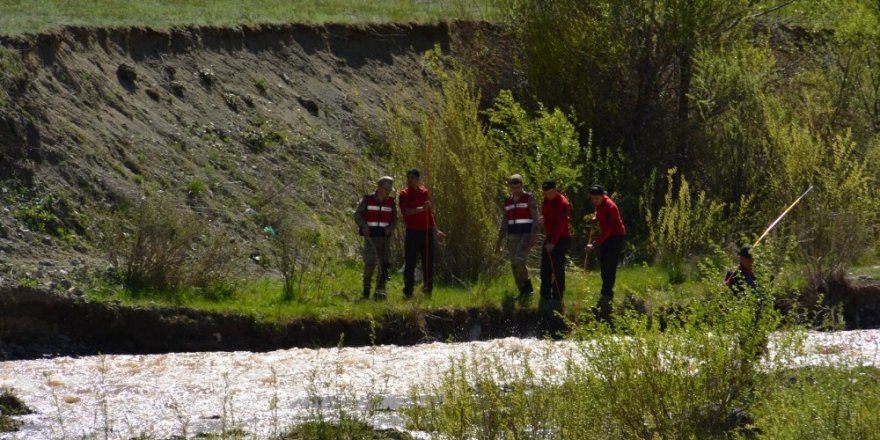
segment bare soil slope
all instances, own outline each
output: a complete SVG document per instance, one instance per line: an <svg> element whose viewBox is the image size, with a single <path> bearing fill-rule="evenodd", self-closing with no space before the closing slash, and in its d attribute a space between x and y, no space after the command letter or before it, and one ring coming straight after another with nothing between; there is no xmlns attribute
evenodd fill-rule
<svg viewBox="0 0 880 440"><path fill-rule="evenodd" d="M100 255L89 235L97 213L140 202L146 194L165 192L202 217L206 224L220 225L248 244L261 234L251 218L258 213L257 199L278 195L295 200L307 214L327 223L348 222L350 210L383 167L373 154L381 142L381 120L386 111L385 99L410 93L422 78L421 54L435 46L450 47L450 25L329 26L275 25L229 29L204 27L168 30L68 28L55 33L0 39L0 260L0 284L12 284L28 275L44 284L75 267L100 262Z"/></svg>

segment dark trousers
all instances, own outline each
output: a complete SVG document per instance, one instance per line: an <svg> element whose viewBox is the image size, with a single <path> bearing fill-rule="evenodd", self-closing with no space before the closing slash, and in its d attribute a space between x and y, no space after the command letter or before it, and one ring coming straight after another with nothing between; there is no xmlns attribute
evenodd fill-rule
<svg viewBox="0 0 880 440"><path fill-rule="evenodd" d="M420 255L424 274L424 284L423 291L430 294L433 284L434 235L432 231L406 230L404 256L405 261L404 272L404 295L408 297L412 296L414 287L414 273L417 259Z"/></svg>
<svg viewBox="0 0 880 440"><path fill-rule="evenodd" d="M599 300L598 307L601 316L606 317L610 316L613 297L613 290L616 279L616 273L620 257L625 241L625 236L615 236L609 238L600 246L599 255L602 282L601 295Z"/></svg>
<svg viewBox="0 0 880 440"><path fill-rule="evenodd" d="M549 299L561 300L565 289L565 257L570 245L570 237L564 237L559 239L552 252L548 252L545 247L541 247L541 265L540 270L541 280L540 293L542 298ZM545 244L549 241L545 240Z"/></svg>

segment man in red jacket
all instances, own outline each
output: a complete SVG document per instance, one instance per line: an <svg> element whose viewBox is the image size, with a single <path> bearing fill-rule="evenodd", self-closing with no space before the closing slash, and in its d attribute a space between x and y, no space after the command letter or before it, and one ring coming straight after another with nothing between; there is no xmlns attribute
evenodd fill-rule
<svg viewBox="0 0 880 440"><path fill-rule="evenodd" d="M556 188L556 181L548 180L542 184L544 199L541 210L545 235L540 269L541 279L540 291L542 300L551 300L560 301L560 307L565 287L565 257L570 245L571 237L569 225L570 221L571 207L569 200Z"/></svg>
<svg viewBox="0 0 880 440"><path fill-rule="evenodd" d="M598 223L600 230L600 236L591 243L587 244L587 252L592 251L595 246L599 246L599 253L602 283L601 294L597 306L600 317L606 319L610 316L612 308L613 290L616 279L616 272L620 255L624 245L626 233L618 207L600 185L593 185L588 190L591 200L596 210L591 222Z"/></svg>
<svg viewBox="0 0 880 440"><path fill-rule="evenodd" d="M407 171L407 187L401 190L399 194L399 205L406 228L404 248L404 295L407 299L412 297L415 280L414 276L416 261L420 254L424 277L423 292L430 297L433 285L433 268L434 246L435 237L442 240L446 235L437 228L435 223L429 191L426 187L420 185L420 171L414 168Z"/></svg>

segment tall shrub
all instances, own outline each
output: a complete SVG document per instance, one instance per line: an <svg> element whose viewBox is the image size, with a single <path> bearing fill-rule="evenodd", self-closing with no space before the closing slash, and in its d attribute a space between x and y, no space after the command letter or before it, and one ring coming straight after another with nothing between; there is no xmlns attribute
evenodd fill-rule
<svg viewBox="0 0 880 440"><path fill-rule="evenodd" d="M502 148L509 160L509 168L514 172L522 174L532 185L547 179L554 179L569 192L580 188L586 163L591 161L593 154L589 148L582 149L575 126L567 115L558 109L551 112L540 106L534 117L530 116L520 103L516 101L510 91L505 90L501 92L495 101L493 107L486 111L490 126L488 134L494 143Z"/></svg>
<svg viewBox="0 0 880 440"><path fill-rule="evenodd" d="M237 246L227 235L214 228L187 209L176 205L169 196L150 196L139 206L118 214L107 222L103 236L104 243L108 250L110 259L120 270L125 286L134 290L152 290L196 288L218 288L230 280L237 260Z"/></svg>
<svg viewBox="0 0 880 440"><path fill-rule="evenodd" d="M727 236L722 225L727 224L723 219L725 213L733 214L732 223L736 223L744 214L744 205L749 202L745 199L737 209L709 198L705 191L696 192L692 190L684 175L679 175L677 191L675 178L678 171L675 167L666 172L667 188L663 205L654 213L648 208L645 213L645 220L649 230L649 241L657 262L675 269L679 268L682 263L696 252L707 251L709 242L723 242Z"/></svg>
<svg viewBox="0 0 880 440"><path fill-rule="evenodd" d="M385 127L394 169L403 170L416 166L423 171L421 183L428 186L432 194L433 210L439 228L449 236L439 253L442 259L441 273L446 280L474 281L500 263L494 253L494 243L500 214L496 198L503 186L507 160L505 151L490 140L480 119L479 95L463 70L455 66L436 49L426 54L425 61L427 69L437 87L423 84L420 105L396 104Z"/></svg>

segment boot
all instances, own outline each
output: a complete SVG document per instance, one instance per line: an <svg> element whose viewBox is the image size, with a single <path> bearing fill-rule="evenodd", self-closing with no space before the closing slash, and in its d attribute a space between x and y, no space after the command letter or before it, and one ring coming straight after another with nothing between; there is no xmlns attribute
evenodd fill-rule
<svg viewBox="0 0 880 440"><path fill-rule="evenodd" d="M369 285L365 285L362 292L362 299L365 300L369 300L370 296L370 290L371 290Z"/></svg>
<svg viewBox="0 0 880 440"><path fill-rule="evenodd" d="M377 301L383 301L387 299L387 293L384 286L378 286L376 290L374 295L374 299Z"/></svg>
<svg viewBox="0 0 880 440"><path fill-rule="evenodd" d="M530 279L528 279L520 289L520 293L519 297L522 299L528 298L529 297L533 294L534 290Z"/></svg>

